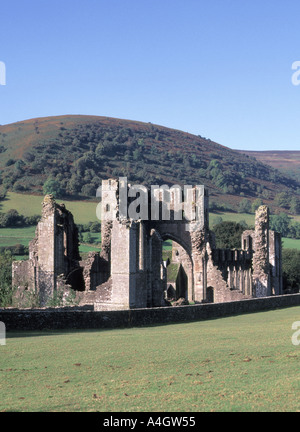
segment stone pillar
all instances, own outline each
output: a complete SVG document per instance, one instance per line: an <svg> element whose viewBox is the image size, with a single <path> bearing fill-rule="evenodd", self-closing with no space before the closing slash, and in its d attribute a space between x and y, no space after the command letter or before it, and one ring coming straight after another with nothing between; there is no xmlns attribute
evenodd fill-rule
<svg viewBox="0 0 300 432"><path fill-rule="evenodd" d="M164 305L164 290L167 288L165 274L163 266L162 253L162 247L163 241L159 233L154 229L151 231L150 246L150 260L151 264L150 277L151 282L150 287L150 291L148 294L148 305L151 307L159 307Z"/></svg>
<svg viewBox="0 0 300 432"><path fill-rule="evenodd" d="M192 249L192 258L194 262L194 301L201 302L206 300L207 276L207 258L206 247L207 235L205 229L197 231L191 231Z"/></svg>
<svg viewBox="0 0 300 432"><path fill-rule="evenodd" d="M140 261L139 257L140 247L139 236L140 238L140 222L128 221L122 221L117 220L113 222L111 234L111 267L112 289L111 303L114 309L126 309L147 307L146 270L139 270Z"/></svg>
<svg viewBox="0 0 300 432"><path fill-rule="evenodd" d="M47 301L53 294L56 287L55 262L55 248L56 244L55 233L55 204L53 199L49 196L45 196L43 204L42 218L37 227L37 236L38 240L37 245L38 267L37 272L38 288L41 305L45 305Z"/></svg>
<svg viewBox="0 0 300 432"><path fill-rule="evenodd" d="M111 253L111 233L113 221L116 220L117 212L117 200L118 188L119 186L117 181L112 179L107 180L103 180L101 190L101 205L98 206L102 210L98 216L101 220L101 257L110 263Z"/></svg>
<svg viewBox="0 0 300 432"><path fill-rule="evenodd" d="M263 297L271 295L270 284L270 276L269 253L269 210L267 206L260 206L256 213L255 224L255 251L253 257L253 277L254 293L255 297Z"/></svg>

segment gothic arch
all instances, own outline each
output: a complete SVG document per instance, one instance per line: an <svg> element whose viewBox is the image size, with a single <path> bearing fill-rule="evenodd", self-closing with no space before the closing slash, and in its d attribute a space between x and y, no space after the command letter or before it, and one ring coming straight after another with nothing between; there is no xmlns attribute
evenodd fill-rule
<svg viewBox="0 0 300 432"><path fill-rule="evenodd" d="M172 253L176 248L178 252L178 263L180 263L184 272L186 276L186 280L185 284L187 285L184 296L182 293L181 297L185 296L186 300L193 301L194 299L194 265L192 256L191 251L191 247L180 237L170 231L170 230L161 232L158 227L158 231L162 240L162 241L171 240L176 243L176 247L172 248ZM172 262L174 262L174 257L172 257ZM162 248L162 242L161 245ZM182 278L185 279L185 277Z"/></svg>

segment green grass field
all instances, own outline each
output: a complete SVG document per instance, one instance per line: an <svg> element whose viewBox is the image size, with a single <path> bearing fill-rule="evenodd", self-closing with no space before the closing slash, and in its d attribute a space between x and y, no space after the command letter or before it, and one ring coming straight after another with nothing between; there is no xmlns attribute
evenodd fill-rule
<svg viewBox="0 0 300 432"><path fill-rule="evenodd" d="M255 216L251 214L242 213L224 212L219 212L217 213L210 213L209 216L209 221L210 227L214 227L213 226L217 218L221 217L224 221L230 221L238 223L242 221L244 221L250 226L254 226L255 222Z"/></svg>
<svg viewBox="0 0 300 432"><path fill-rule="evenodd" d="M44 197L9 192L6 199L0 203L0 212L6 212L11 209L16 209L21 214L28 216L37 215L41 214L41 204ZM73 213L75 223L81 224L85 224L91 221L98 221L96 214L97 202L56 200L60 203L64 202L67 209ZM33 227L19 228L0 228L0 246L13 246L17 244L21 244L28 246L29 242L34 238L36 227L32 226ZM90 251L99 250L99 244L91 245L85 244L81 244L79 249L81 253L86 253ZM21 257L17 257L16 259L21 259Z"/></svg>
<svg viewBox="0 0 300 432"><path fill-rule="evenodd" d="M35 232L36 227L32 226L33 227L17 228L0 228L0 246L13 246L17 244L22 244L28 246L29 242L34 238ZM100 250L100 235L95 233L90 234L96 243L90 245L83 243L80 244L79 249L80 253L87 253L87 252ZM28 256L16 257L17 260L22 259L28 259Z"/></svg>
<svg viewBox="0 0 300 432"><path fill-rule="evenodd" d="M32 226L31 227L17 228L0 228L0 246L12 246L16 244L22 244L26 246L28 246L29 242L34 238L36 226Z"/></svg>
<svg viewBox="0 0 300 432"><path fill-rule="evenodd" d="M25 216L40 215L41 213L43 197L39 196L22 194L12 192L8 192L6 199L0 203L0 212L6 212L11 209L15 209L21 214ZM71 211L74 217L75 223L81 224L85 224L91 221L98 221L96 214L97 202L79 201L55 200L59 203L65 203L67 209Z"/></svg>
<svg viewBox="0 0 300 432"><path fill-rule="evenodd" d="M21 332L8 332L6 346L0 346L0 411L54 411L149 412L250 411L300 411L299 393L300 389L299 369L300 347L292 344L292 322L300 320L300 306L284 309L199 322L117 330Z"/></svg>
<svg viewBox="0 0 300 432"><path fill-rule="evenodd" d="M0 203L0 211L5 212L12 208L17 210L21 214L28 216L41 214L41 204L43 197L9 192L7 199ZM23 244L28 247L28 242L34 238L35 227L30 227L26 228L0 228L0 246L12 246L16 244ZM67 209L73 213L75 222L79 224L85 224L91 221L97 221L96 210L97 203L80 201L66 201L56 200L66 204ZM210 228L214 225L216 218L221 217L225 221L230 221L239 222L243 220L250 226L254 226L254 215L248 214L228 212L220 212L218 213L210 213ZM283 238L283 244L285 248L292 248L300 250L300 240L288 239ZM99 245L92 245L82 244L79 251L83 253L90 251L97 250ZM165 250L171 249L171 242L165 244Z"/></svg>
<svg viewBox="0 0 300 432"><path fill-rule="evenodd" d="M296 249L300 250L300 240L298 239L283 238L283 248L290 249Z"/></svg>

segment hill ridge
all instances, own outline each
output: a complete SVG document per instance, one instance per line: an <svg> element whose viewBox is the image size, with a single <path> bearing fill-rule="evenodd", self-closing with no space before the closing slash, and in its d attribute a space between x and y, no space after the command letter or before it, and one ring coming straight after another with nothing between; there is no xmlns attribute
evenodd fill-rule
<svg viewBox="0 0 300 432"><path fill-rule="evenodd" d="M278 192L296 194L300 189L300 182L285 175L272 167L254 159L244 152L224 146L204 137L153 123L102 116L93 116L77 114L41 117L0 126L0 171L2 187L18 192L42 192L44 183L50 178L60 184L62 196L95 197L95 192L102 178L126 176L133 182L148 184L205 184L216 201L226 202L234 208L243 197L254 199L259 197L270 203Z"/></svg>

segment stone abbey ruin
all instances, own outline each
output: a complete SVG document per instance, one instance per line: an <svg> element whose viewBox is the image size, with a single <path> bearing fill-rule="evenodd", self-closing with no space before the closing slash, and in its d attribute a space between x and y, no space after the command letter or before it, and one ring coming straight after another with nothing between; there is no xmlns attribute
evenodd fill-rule
<svg viewBox="0 0 300 432"><path fill-rule="evenodd" d="M57 204L51 195L45 195L42 207L42 217L37 226L35 237L29 245L29 260L14 262L12 267L13 285L25 289L30 289L38 295L41 305L45 305L55 292L62 289L65 293L76 291L81 305L93 305L95 310L110 310L159 307L170 305L170 300L182 300L183 304L196 303L228 302L282 294L281 235L269 229L269 209L262 205L256 212L255 229L242 234L240 250L216 249L213 233L209 230L208 193L203 186L196 195L196 188L192 188L190 199L195 210L195 218L189 221L189 231L186 219L175 220L171 202L170 220L165 220L160 216L154 221L152 217L137 220L127 217L121 217L119 212L121 180L111 180L102 181L101 223L101 252L90 252L87 258L82 260L79 253L78 231L72 215L63 204ZM171 262L163 260L163 241L171 239L173 243ZM176 275L170 280L168 267L175 264ZM114 209L116 218L104 217ZM156 199L161 200L161 195Z"/></svg>

